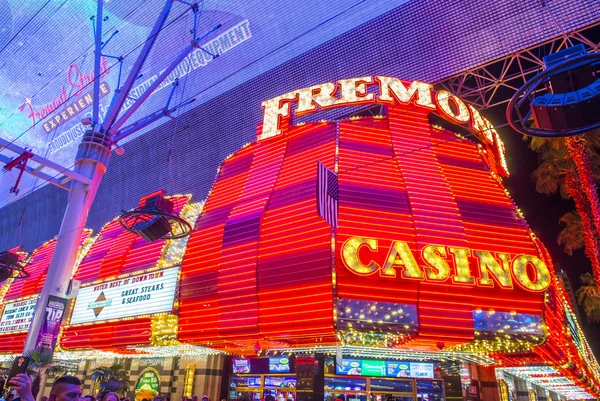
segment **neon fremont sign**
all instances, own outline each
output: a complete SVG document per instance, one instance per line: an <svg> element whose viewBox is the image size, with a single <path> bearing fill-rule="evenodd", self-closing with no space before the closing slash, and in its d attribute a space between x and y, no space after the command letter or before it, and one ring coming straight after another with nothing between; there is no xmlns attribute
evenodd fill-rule
<svg viewBox="0 0 600 401"><path fill-rule="evenodd" d="M384 260L374 261L379 244L377 238L353 237L345 241L341 249L341 259L348 270L357 275L369 275L377 273L383 278L399 278L433 282L444 282L450 279L455 284L475 285L479 287L513 289L515 283L522 289L530 291L544 291L550 286L550 274L547 266L541 259L532 255L517 255L513 257L507 253L492 253L488 251L472 250L465 248L436 245L425 245L420 252L423 264L419 266L413 253L406 242L393 240ZM474 277L471 271L479 271L479 277Z"/></svg>
<svg viewBox="0 0 600 401"><path fill-rule="evenodd" d="M268 138L281 134L281 120L294 115L298 116L307 114L317 111L317 106L322 109L343 106L353 106L372 103L395 105L407 105L411 104L436 112L442 117L455 124L466 125L471 129L479 140L495 149L501 160L502 167L507 171L504 159L505 150L504 145L492 124L475 109L456 96L444 90L434 92L431 84L418 81L407 82L394 77L378 76L366 76L362 77L340 80L335 83L326 83L292 91L263 102L264 114L262 132L259 136L259 140ZM377 93L368 93L368 87L375 87ZM296 102L296 108L292 111L292 102Z"/></svg>

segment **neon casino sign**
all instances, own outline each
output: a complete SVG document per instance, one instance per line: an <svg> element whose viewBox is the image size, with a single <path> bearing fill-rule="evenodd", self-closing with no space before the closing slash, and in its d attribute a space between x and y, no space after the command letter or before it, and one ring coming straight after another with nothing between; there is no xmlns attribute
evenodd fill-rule
<svg viewBox="0 0 600 401"><path fill-rule="evenodd" d="M475 285L479 287L492 288L513 289L515 285L527 291L544 291L549 287L551 278L547 265L536 256L523 254L512 257L507 253L495 253L465 248L437 245L425 245L420 252L423 265L417 264L415 256L406 242L400 241L392 241L386 256L383 260L378 260L374 254L378 249L378 240L374 238L352 237L345 241L340 251L342 260L346 268L354 274L366 276L379 273L380 277L392 279L397 278L433 282L445 282L449 280L454 284ZM474 264L480 275L476 279L471 273Z"/></svg>
<svg viewBox="0 0 600 401"><path fill-rule="evenodd" d="M501 166L507 176L508 174L505 158L505 147L493 125L472 106L464 102L458 97L445 90L434 92L431 84L418 81L407 82L394 77L378 76L366 76L362 77L339 80L335 83L329 82L295 90L262 102L264 113L262 131L258 138L259 140L281 135L281 121L293 115L299 116L304 115L317 111L317 106L322 109L344 106L353 106L374 103L392 105L405 105L414 104L414 106L437 112L440 116L454 124L465 125L471 130L480 141L494 149L495 154L499 155ZM368 88L375 88L375 93L369 93ZM292 102L296 102L296 107L292 110Z"/></svg>
<svg viewBox="0 0 600 401"><path fill-rule="evenodd" d="M423 264L419 265L407 243L393 240L384 259L377 258L378 240L374 238L352 237L345 242L341 249L341 258L348 271L363 276L378 274L383 278L393 279L397 278L440 283L448 282L485 288L520 289L533 292L545 291L550 285L550 273L545 263L535 255L515 255L439 245L426 245L419 250ZM486 146L492 149L498 157L500 172L508 176L505 158L505 147L493 125L472 106L464 102L458 97L445 90L435 92L431 84L418 81L410 82L387 76L364 76L320 84L292 91L262 102L264 113L262 131L257 139L262 140L283 134L283 122L293 116L300 116L328 108L378 103L393 106L405 106L410 105L436 113L441 117L454 124L466 126ZM479 272L474 277L471 272Z"/></svg>

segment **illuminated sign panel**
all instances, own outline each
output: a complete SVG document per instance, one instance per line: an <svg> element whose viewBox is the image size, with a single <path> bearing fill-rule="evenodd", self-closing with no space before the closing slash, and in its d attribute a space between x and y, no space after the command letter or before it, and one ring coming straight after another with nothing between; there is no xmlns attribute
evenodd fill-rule
<svg viewBox="0 0 600 401"><path fill-rule="evenodd" d="M172 311L179 271L179 267L132 276L127 278L89 286L80 289L74 307L70 324L75 324L109 320L127 317L152 314L162 312L168 312Z"/></svg>
<svg viewBox="0 0 600 401"><path fill-rule="evenodd" d="M234 358L232 362L233 368L233 373L242 374L251 373L251 366L250 359L246 358L240 359L242 358Z"/></svg>
<svg viewBox="0 0 600 401"><path fill-rule="evenodd" d="M442 117L455 124L467 124L481 142L489 147L498 157L499 166L503 175L508 175L508 170L505 158L505 147L494 126L473 107L465 103L458 97L444 90L434 93L432 84L417 81L407 82L394 77L378 76L366 76L362 77L340 80L335 83L326 83L292 91L263 102L264 113L262 130L258 137L259 141L281 134L283 121L294 115L298 116L314 112L320 109L325 109L342 106L353 106L372 103L376 103L394 106L406 106L411 104L429 111L436 111ZM368 93L368 87L375 87L378 94ZM292 103L297 103L296 108L292 110Z"/></svg>
<svg viewBox="0 0 600 401"><path fill-rule="evenodd" d="M26 330L29 328L37 302L38 298L36 297L25 300L7 303L4 309L0 322L0 333L6 333Z"/></svg>
<svg viewBox="0 0 600 401"><path fill-rule="evenodd" d="M285 357L275 357L273 358L269 358L269 372L274 373L289 373L290 371L290 363L289 358Z"/></svg>
<svg viewBox="0 0 600 401"><path fill-rule="evenodd" d="M432 363L424 363L397 361L374 360L360 359L349 359L343 358L341 365L336 365L336 373L342 375L357 376L392 377L434 378L434 368Z"/></svg>
<svg viewBox="0 0 600 401"><path fill-rule="evenodd" d="M513 280L523 289L533 291L544 291L550 286L550 273L545 263L537 257L532 255L518 255L511 258L510 254L502 253L493 254L487 251L474 251L464 248L428 245L422 248L421 253L423 265L419 265L414 255L406 242L398 241L393 241L390 246L386 258L379 262L373 260L373 253L362 260L359 256L361 249L365 249L362 255L370 251L374 252L378 251L378 240L373 238L354 237L347 240L343 245L340 251L345 266L352 272L358 275L369 275L379 273L380 277L393 279L398 277L404 279L425 280L431 282L445 282L451 279L451 283L476 285L482 287L497 287L505 289L514 289ZM470 262L469 257L474 258L479 271L476 278L471 274L475 269L469 267Z"/></svg>

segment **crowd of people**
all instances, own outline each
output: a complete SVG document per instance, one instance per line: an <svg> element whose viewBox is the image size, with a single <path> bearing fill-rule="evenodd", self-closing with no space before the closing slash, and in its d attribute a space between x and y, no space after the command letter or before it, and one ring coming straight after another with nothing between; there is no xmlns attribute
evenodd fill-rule
<svg viewBox="0 0 600 401"><path fill-rule="evenodd" d="M97 395L82 395L81 382L77 377L71 376L61 376L53 384L49 396L42 396L40 401L130 401L130 398L121 398L115 392L107 391L102 392ZM12 378L8 383L12 390L7 395L5 401L36 401L32 393L32 385L31 380L27 374L21 373ZM152 400L148 400L144 399L143 401L171 401L168 397L164 397L158 395ZM190 398L186 396L182 401L198 401L198 397L194 396ZM202 401L210 401L208 396L202 396Z"/></svg>

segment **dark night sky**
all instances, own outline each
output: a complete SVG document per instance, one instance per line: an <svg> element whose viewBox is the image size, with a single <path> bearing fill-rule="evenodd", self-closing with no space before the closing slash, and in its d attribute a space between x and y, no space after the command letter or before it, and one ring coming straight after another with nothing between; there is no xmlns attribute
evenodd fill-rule
<svg viewBox="0 0 600 401"><path fill-rule="evenodd" d="M534 183L531 176L538 164L538 154L529 149L527 142L523 141L522 136L508 127L503 127L498 130L506 146L507 160L511 176L503 181L516 203L520 208L533 231L538 235L548 249L553 259L554 263L559 265L567 273L575 292L582 285L578 277L584 273L592 271L591 265L584 253L583 249L574 252L572 256L567 255L561 246L557 244L556 239L561 229L559 218L565 213L574 209L574 201L562 199L559 195L549 196L536 192ZM600 339L597 335L600 324L591 325L586 322L583 310L579 308L580 323L587 339L596 356L600 359ZM504 116L506 104L484 112L497 126L503 124L507 121Z"/></svg>

